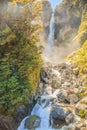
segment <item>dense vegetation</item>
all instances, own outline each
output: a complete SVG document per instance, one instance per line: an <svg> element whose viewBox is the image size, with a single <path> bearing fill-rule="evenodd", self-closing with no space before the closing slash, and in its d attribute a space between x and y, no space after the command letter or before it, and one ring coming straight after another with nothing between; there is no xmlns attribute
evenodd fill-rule
<svg viewBox="0 0 87 130"><path fill-rule="evenodd" d="M36 0L14 0L9 3L3 2L5 1L0 1L1 12L0 13L0 113L3 113L12 114L16 106L22 103L27 103L25 102L29 101L29 97L35 90L39 79L39 75L40 69L42 62L40 54L41 54L39 47L36 46L36 43L40 41L40 37L41 25L40 21L41 9L41 4L40 2L36 2Z"/></svg>
<svg viewBox="0 0 87 130"><path fill-rule="evenodd" d="M79 69L79 73L82 74L86 74L87 72L87 4L85 4L82 12L82 16L81 23L79 27L78 33L76 37L81 44L83 44L83 46L79 49L69 56L69 60L73 63L71 64L76 64L77 65Z"/></svg>
<svg viewBox="0 0 87 130"><path fill-rule="evenodd" d="M81 44L83 44L87 38L87 4L85 4L84 9L82 13L82 17L80 26L79 27L77 38Z"/></svg>

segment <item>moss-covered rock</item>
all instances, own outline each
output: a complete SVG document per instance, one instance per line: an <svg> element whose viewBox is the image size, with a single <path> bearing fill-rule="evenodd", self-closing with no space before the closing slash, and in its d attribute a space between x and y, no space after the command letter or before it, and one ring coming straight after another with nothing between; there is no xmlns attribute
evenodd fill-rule
<svg viewBox="0 0 87 130"><path fill-rule="evenodd" d="M75 108L76 108L76 112L80 117L85 118L87 117L87 97L86 97L81 100L79 101L81 102L78 102Z"/></svg>
<svg viewBox="0 0 87 130"><path fill-rule="evenodd" d="M41 118L35 115L33 115L31 116L30 117L26 119L25 124L25 128L28 128L28 130L34 130L40 126L41 119L39 119Z"/></svg>

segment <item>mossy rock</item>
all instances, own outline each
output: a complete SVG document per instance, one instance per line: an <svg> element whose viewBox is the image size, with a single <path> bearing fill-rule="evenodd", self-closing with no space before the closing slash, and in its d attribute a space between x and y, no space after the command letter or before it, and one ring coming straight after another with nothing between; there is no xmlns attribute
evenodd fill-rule
<svg viewBox="0 0 87 130"><path fill-rule="evenodd" d="M79 110L78 114L80 117L84 117L87 116L87 112L83 110Z"/></svg>
<svg viewBox="0 0 87 130"><path fill-rule="evenodd" d="M40 126L41 120L39 116L33 115L31 116L30 117L26 119L25 124L25 128L28 128L28 130L34 130Z"/></svg>
<svg viewBox="0 0 87 130"><path fill-rule="evenodd" d="M76 114L82 118L87 118L87 97L83 98L76 106Z"/></svg>

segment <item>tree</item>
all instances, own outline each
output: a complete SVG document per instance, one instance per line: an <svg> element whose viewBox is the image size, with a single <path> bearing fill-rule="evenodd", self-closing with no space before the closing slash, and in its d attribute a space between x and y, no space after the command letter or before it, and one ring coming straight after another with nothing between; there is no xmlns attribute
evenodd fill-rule
<svg viewBox="0 0 87 130"><path fill-rule="evenodd" d="M40 36L41 28L42 28L40 19L41 11L41 2L36 2L36 0L13 0L12 2L8 3L8 6L6 12L4 12L3 20L5 24L4 28L0 32L3 33L3 41L1 38L0 45L1 45L0 50L0 58L1 56L0 62L1 66L0 67L0 96L1 94L0 101L1 104L0 111L1 112L12 114L15 108L15 107L21 103L25 103L29 101L29 96L35 91L39 78L40 68L42 64L41 55L40 57L41 52L39 48L38 48L36 44L40 41ZM2 39L2 34L1 37Z"/></svg>

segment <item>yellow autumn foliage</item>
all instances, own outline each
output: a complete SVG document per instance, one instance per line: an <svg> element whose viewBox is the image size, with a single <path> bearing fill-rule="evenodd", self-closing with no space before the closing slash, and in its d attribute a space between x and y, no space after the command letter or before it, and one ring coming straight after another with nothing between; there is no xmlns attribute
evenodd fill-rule
<svg viewBox="0 0 87 130"><path fill-rule="evenodd" d="M79 71L82 75L83 74L87 73L87 40L86 40L82 47L76 51L74 52L70 55L69 54L68 60L73 64L77 65L79 69Z"/></svg>

